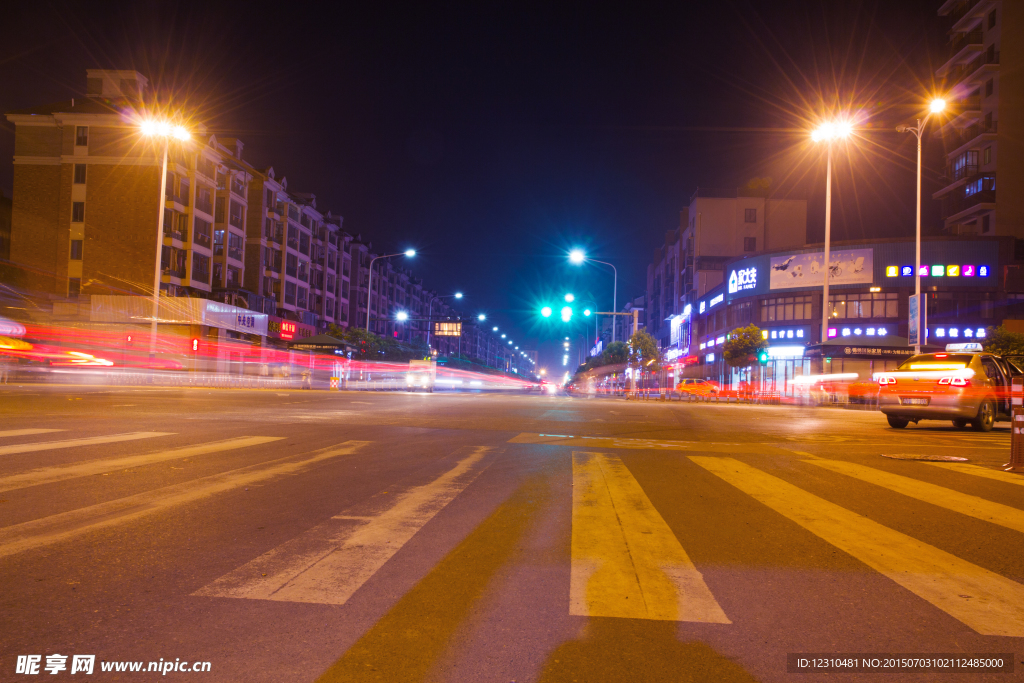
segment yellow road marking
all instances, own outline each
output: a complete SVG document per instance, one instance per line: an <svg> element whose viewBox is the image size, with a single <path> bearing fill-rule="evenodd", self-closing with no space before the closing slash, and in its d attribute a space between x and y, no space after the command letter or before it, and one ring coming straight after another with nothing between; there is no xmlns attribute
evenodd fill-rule
<svg viewBox="0 0 1024 683"><path fill-rule="evenodd" d="M13 430L0 431L0 437L11 437L31 435L64 431L63 429L19 429Z"/></svg>
<svg viewBox="0 0 1024 683"><path fill-rule="evenodd" d="M364 441L349 441L317 451L311 457L295 461L292 456L216 474L170 486L6 527L0 528L0 558L27 550L63 541L88 532L126 522L151 513L284 474L297 473L316 463L339 456L350 454L369 443Z"/></svg>
<svg viewBox="0 0 1024 683"><path fill-rule="evenodd" d="M63 466L46 467L0 478L0 492L109 472L170 460L226 451L280 440L285 437L256 437L241 437L152 453L107 460L97 460Z"/></svg>
<svg viewBox="0 0 1024 683"><path fill-rule="evenodd" d="M675 536L629 471L617 456L598 453L573 451L573 497L570 592L570 614L583 616L722 623L730 622Z"/></svg>
<svg viewBox="0 0 1024 683"><path fill-rule="evenodd" d="M84 446L120 442L172 435L174 433L154 432L133 432L104 436L90 437L57 441L0 446L0 455L5 455Z"/></svg>
<svg viewBox="0 0 1024 683"><path fill-rule="evenodd" d="M1024 510L993 502L978 497L926 482L845 461L816 459L805 461L817 466L871 483L910 497L969 516L1024 533Z"/></svg>
<svg viewBox="0 0 1024 683"><path fill-rule="evenodd" d="M428 522L483 472L477 465L492 449L480 446L448 471L433 481L397 496L387 510L373 517L338 515L205 586L193 595L242 598L342 605Z"/></svg>
<svg viewBox="0 0 1024 683"><path fill-rule="evenodd" d="M969 475L977 476L1012 484L1020 485L1024 485L1024 476L1017 474L964 463L927 462L927 464Z"/></svg>
<svg viewBox="0 0 1024 683"><path fill-rule="evenodd" d="M763 472L732 458L689 456L692 461L829 543L837 547L983 635L1024 637L1024 585L1013 581L811 494L781 479Z"/></svg>
<svg viewBox="0 0 1024 683"><path fill-rule="evenodd" d="M560 445L581 448L599 448L673 450L683 451L720 452L735 453L738 449L755 448L762 452L767 449L774 449L774 445L768 444L659 440L610 437L599 437L547 434L522 433L509 440L509 443Z"/></svg>

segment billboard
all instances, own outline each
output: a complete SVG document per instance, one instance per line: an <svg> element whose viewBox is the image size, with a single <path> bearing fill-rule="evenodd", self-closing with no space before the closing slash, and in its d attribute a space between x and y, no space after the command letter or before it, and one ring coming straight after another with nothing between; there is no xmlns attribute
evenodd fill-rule
<svg viewBox="0 0 1024 683"><path fill-rule="evenodd" d="M770 273L770 289L775 290L812 287L820 287L824 285L823 251L780 256L771 258ZM830 270L829 285L864 284L873 284L873 249L842 249L830 250Z"/></svg>
<svg viewBox="0 0 1024 683"><path fill-rule="evenodd" d="M461 322L434 322L434 336L446 336L457 337L461 336Z"/></svg>

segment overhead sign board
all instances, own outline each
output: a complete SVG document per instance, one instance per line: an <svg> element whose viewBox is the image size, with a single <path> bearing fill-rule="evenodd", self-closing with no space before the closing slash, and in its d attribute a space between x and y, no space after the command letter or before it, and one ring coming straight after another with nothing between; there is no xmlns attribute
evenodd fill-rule
<svg viewBox="0 0 1024 683"><path fill-rule="evenodd" d="M786 255L770 258L770 290L776 290L824 286L824 252L816 252ZM838 249L829 251L829 285L862 284L873 284L873 249Z"/></svg>
<svg viewBox="0 0 1024 683"><path fill-rule="evenodd" d="M461 322L434 322L434 336L444 336L457 337L461 336Z"/></svg>

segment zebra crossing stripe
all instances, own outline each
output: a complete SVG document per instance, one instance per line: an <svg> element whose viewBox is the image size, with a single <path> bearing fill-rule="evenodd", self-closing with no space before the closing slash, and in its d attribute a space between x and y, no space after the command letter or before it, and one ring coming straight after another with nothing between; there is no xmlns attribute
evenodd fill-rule
<svg viewBox="0 0 1024 683"><path fill-rule="evenodd" d="M212 582L192 594L199 596L241 598L342 605L428 522L483 472L481 462L492 449L488 447L478 447L435 480L400 494L389 508L374 516L338 515Z"/></svg>
<svg viewBox="0 0 1024 683"><path fill-rule="evenodd" d="M0 431L0 438L23 436L40 434L66 431L62 429L30 429L21 429Z"/></svg>
<svg viewBox="0 0 1024 683"><path fill-rule="evenodd" d="M695 463L795 523L862 562L982 635L1024 637L1024 585L892 529L805 491L785 481L732 458L688 456Z"/></svg>
<svg viewBox="0 0 1024 683"><path fill-rule="evenodd" d="M574 451L570 593L570 614L593 617L610 617L729 624L728 619L676 537L619 457L602 453Z"/></svg>
<svg viewBox="0 0 1024 683"><path fill-rule="evenodd" d="M1024 478L1019 474L1012 473L964 463L940 462L927 462L926 464L961 473L991 479L997 481L1018 485L1024 485Z"/></svg>
<svg viewBox="0 0 1024 683"><path fill-rule="evenodd" d="M17 444L6 446L0 446L0 455L7 455L84 446L121 442L173 435L173 433L159 432L132 432L103 436L89 437L57 441Z"/></svg>
<svg viewBox="0 0 1024 683"><path fill-rule="evenodd" d="M909 497L1017 531L1024 532L1024 510L1022 510L926 482L845 461L817 459L806 461L819 467L883 487Z"/></svg>

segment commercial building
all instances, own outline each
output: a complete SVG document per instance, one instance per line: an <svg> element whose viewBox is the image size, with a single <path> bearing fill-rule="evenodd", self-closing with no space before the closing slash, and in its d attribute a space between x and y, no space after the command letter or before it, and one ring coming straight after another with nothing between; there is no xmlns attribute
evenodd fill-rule
<svg viewBox="0 0 1024 683"><path fill-rule="evenodd" d="M652 262L648 267L646 290L647 330L664 349L678 343L678 335L689 336L689 328L669 324L701 297L724 281L724 263L735 256L780 249L797 248L806 244L806 201L768 198L762 181L746 188L730 189L698 188L690 198L688 207L681 212L678 228L665 233L663 244L654 250Z"/></svg>
<svg viewBox="0 0 1024 683"><path fill-rule="evenodd" d="M667 357L679 366L676 375L711 379L730 386L750 377L744 370L727 366L723 356L725 344L733 330L753 324L760 328L770 346L766 379L778 390L792 392L792 378L812 374L852 373L864 380L876 372L892 369L914 351L907 343L909 313L908 298L914 291L914 242L910 240L879 240L833 243L829 259L835 266L830 276L829 325L822 340L823 253L819 247L774 251L725 262L726 281L707 292L690 312L693 336L667 350ZM926 238L922 244L922 289L927 301L925 325L929 345L985 339L989 327L1000 325L1004 319L1024 317L1024 280L1020 276L1023 264L1016 239L1006 237Z"/></svg>
<svg viewBox="0 0 1024 683"><path fill-rule="evenodd" d="M1002 36L1024 36L1024 7L1021 3L996 0L946 0L937 12L948 21L947 59L936 72L950 103L948 115L937 123L937 130L946 148L943 187L932 195L942 201L942 217L948 234L993 236L1010 235L1024 239L1024 74L1024 48L1019 40L1002 41Z"/></svg>

